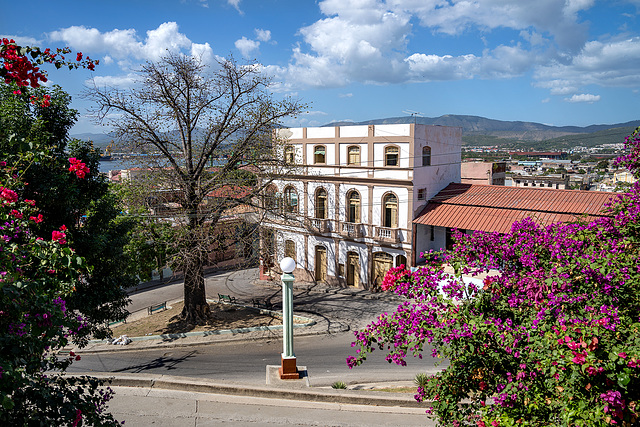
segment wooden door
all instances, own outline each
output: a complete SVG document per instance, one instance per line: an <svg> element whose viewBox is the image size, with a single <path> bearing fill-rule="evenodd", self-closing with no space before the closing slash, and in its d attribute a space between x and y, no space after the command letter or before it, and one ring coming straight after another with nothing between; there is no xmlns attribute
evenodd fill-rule
<svg viewBox="0 0 640 427"><path fill-rule="evenodd" d="M347 285L357 287L359 286L359 272L360 268L359 263L359 255L355 252L347 252Z"/></svg>
<svg viewBox="0 0 640 427"><path fill-rule="evenodd" d="M374 254L373 278L374 285L379 288L381 285L387 272L393 265L393 257L389 254L383 252L379 252Z"/></svg>
<svg viewBox="0 0 640 427"><path fill-rule="evenodd" d="M315 257L315 275L316 281L321 282L326 281L327 271L327 256L326 249L322 246L316 246Z"/></svg>

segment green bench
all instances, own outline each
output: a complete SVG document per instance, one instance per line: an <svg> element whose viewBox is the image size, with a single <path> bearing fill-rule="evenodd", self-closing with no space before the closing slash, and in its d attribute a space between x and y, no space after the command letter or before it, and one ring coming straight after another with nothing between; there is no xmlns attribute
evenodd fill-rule
<svg viewBox="0 0 640 427"><path fill-rule="evenodd" d="M236 302L236 298L232 296L218 293L219 302L222 303L234 303Z"/></svg>
<svg viewBox="0 0 640 427"><path fill-rule="evenodd" d="M148 314L149 316L158 311L165 310L167 309L166 301L160 304L152 305L147 308Z"/></svg>

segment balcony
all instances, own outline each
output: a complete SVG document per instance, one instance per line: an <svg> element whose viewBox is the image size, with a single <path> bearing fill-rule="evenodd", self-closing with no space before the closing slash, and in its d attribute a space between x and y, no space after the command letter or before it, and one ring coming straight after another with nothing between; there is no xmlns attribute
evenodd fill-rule
<svg viewBox="0 0 640 427"><path fill-rule="evenodd" d="M340 234L345 237L352 238L360 238L365 236L364 225L360 223L356 223L342 222L340 228Z"/></svg>
<svg viewBox="0 0 640 427"><path fill-rule="evenodd" d="M327 234L332 231L332 220L328 219L322 219L312 218L308 220L308 227L312 233Z"/></svg>
<svg viewBox="0 0 640 427"><path fill-rule="evenodd" d="M400 243L400 233L398 228L391 228L376 226L375 229L375 238L380 241L388 243Z"/></svg>

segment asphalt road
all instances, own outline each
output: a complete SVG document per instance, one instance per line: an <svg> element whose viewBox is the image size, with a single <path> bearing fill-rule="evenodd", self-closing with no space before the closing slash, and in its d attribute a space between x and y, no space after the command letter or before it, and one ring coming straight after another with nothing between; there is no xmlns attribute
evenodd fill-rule
<svg viewBox="0 0 640 427"><path fill-rule="evenodd" d="M213 381L261 385L265 385L266 365L279 365L282 348L281 338L277 336L272 339L219 343L190 347L183 347L138 351L125 351L82 355L82 359L71 366L68 372L107 372L148 373L207 378ZM435 372L434 359L428 356L421 360L410 356L407 367L402 367L386 362L381 351L375 350L363 365L350 370L345 364L346 356L355 354L350 345L353 337L352 333L339 333L341 334L298 337L294 338L294 349L298 365L307 367L311 386L329 386L336 381L342 381L348 384L359 384L401 381L411 381L418 372Z"/></svg>

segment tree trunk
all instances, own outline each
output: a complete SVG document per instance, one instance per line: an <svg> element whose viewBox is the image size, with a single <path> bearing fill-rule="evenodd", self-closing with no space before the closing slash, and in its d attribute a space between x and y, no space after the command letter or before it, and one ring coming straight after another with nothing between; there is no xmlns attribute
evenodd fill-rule
<svg viewBox="0 0 640 427"><path fill-rule="evenodd" d="M202 258L194 253L193 257L185 262L186 267L184 273L184 307L181 316L187 323L200 325L205 324L209 317L210 313L210 308L206 300L206 293Z"/></svg>
<svg viewBox="0 0 640 427"><path fill-rule="evenodd" d="M187 248L183 255L185 258L183 262L184 268L184 306L181 316L186 323L200 325L205 324L209 318L210 314L210 308L206 300L206 292L204 274L204 267L207 256L206 247L202 245L205 240L200 234L204 231L200 227L201 223L196 219L197 213L197 204L193 203L191 208L189 217L190 219Z"/></svg>

